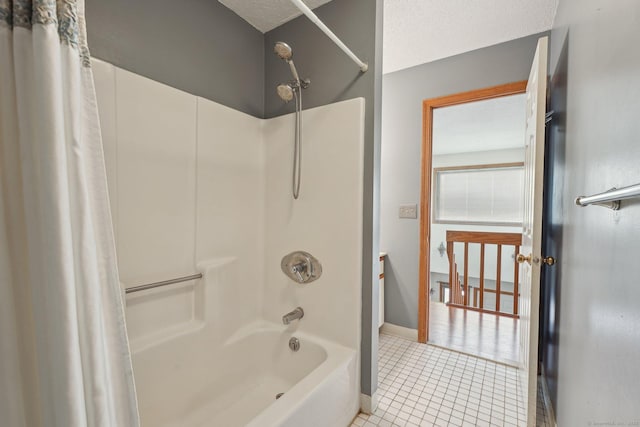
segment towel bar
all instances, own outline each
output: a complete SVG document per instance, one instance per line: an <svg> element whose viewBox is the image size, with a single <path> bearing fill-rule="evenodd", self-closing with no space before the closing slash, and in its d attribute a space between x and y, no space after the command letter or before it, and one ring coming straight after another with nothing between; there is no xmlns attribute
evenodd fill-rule
<svg viewBox="0 0 640 427"><path fill-rule="evenodd" d="M590 205L595 205L610 208L608 209L616 210L620 209L620 201L622 200L640 197L640 184L636 184L618 189L614 188L604 192L589 196L578 196L575 201L576 205L584 207Z"/></svg>

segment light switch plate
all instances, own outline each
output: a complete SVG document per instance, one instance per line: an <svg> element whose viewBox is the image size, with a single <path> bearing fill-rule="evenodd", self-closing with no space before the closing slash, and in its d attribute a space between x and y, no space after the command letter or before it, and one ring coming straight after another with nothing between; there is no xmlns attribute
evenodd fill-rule
<svg viewBox="0 0 640 427"><path fill-rule="evenodd" d="M417 219L417 205L415 204L407 204L405 205L400 205L399 212L399 218Z"/></svg>

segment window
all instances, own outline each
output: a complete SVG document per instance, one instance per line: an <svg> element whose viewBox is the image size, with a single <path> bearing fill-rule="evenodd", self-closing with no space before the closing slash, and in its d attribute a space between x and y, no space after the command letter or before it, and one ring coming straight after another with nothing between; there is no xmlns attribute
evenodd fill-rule
<svg viewBox="0 0 640 427"><path fill-rule="evenodd" d="M505 225L518 225L522 224L523 208L523 201L522 194L523 190L524 168L523 163L511 163L507 164L434 168L433 217L434 223L451 223Z"/></svg>

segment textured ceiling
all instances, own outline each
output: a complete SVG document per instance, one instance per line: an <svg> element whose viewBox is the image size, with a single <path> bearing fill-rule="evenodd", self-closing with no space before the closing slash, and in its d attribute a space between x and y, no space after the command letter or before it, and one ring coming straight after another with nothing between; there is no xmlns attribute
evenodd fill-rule
<svg viewBox="0 0 640 427"><path fill-rule="evenodd" d="M383 50L383 73L388 73L443 58L508 41L551 29L559 0L383 0L384 7ZM289 0L218 0L263 33L277 27L302 14ZM329 2L331 0L303 0L312 9Z"/></svg>
<svg viewBox="0 0 640 427"><path fill-rule="evenodd" d="M523 147L525 131L525 110L526 94L515 95L435 109L433 120L433 155L496 150Z"/></svg>
<svg viewBox="0 0 640 427"><path fill-rule="evenodd" d="M383 73L388 73L443 58L466 52L548 30L552 27L558 0L384 0Z"/></svg>
<svg viewBox="0 0 640 427"><path fill-rule="evenodd" d="M263 33L267 32L302 14L289 0L218 0L241 17L257 29ZM329 2L331 0L304 0L305 4L312 9Z"/></svg>

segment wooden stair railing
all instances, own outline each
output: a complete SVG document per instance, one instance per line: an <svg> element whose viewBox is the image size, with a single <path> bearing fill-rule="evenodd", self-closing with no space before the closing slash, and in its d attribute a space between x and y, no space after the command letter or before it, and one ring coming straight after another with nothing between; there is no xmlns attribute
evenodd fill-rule
<svg viewBox="0 0 640 427"><path fill-rule="evenodd" d="M464 304L464 298L460 283L460 276L457 270L457 264L455 260L455 254L453 251L453 243L449 244L448 241L447 249L447 253L449 261L449 283L454 285L450 285L450 299L449 303L459 305Z"/></svg>
<svg viewBox="0 0 640 427"><path fill-rule="evenodd" d="M518 254L522 241L522 236L518 233L505 233L458 231L448 230L446 234L449 265L450 300L447 304L453 306L471 310L513 317L518 317L519 281L519 267L514 258L514 287L513 292L501 290L502 268L501 270L502 246L515 246L515 254ZM480 244L480 256L479 287L473 289L474 293L474 306L469 305L469 244ZM485 289L485 246L489 244L497 245L496 289ZM454 243L464 243L464 277L461 286L460 275L454 251ZM502 295L513 295L513 308L512 313L501 312L500 300ZM495 293L496 297L495 311L484 308L484 292Z"/></svg>

